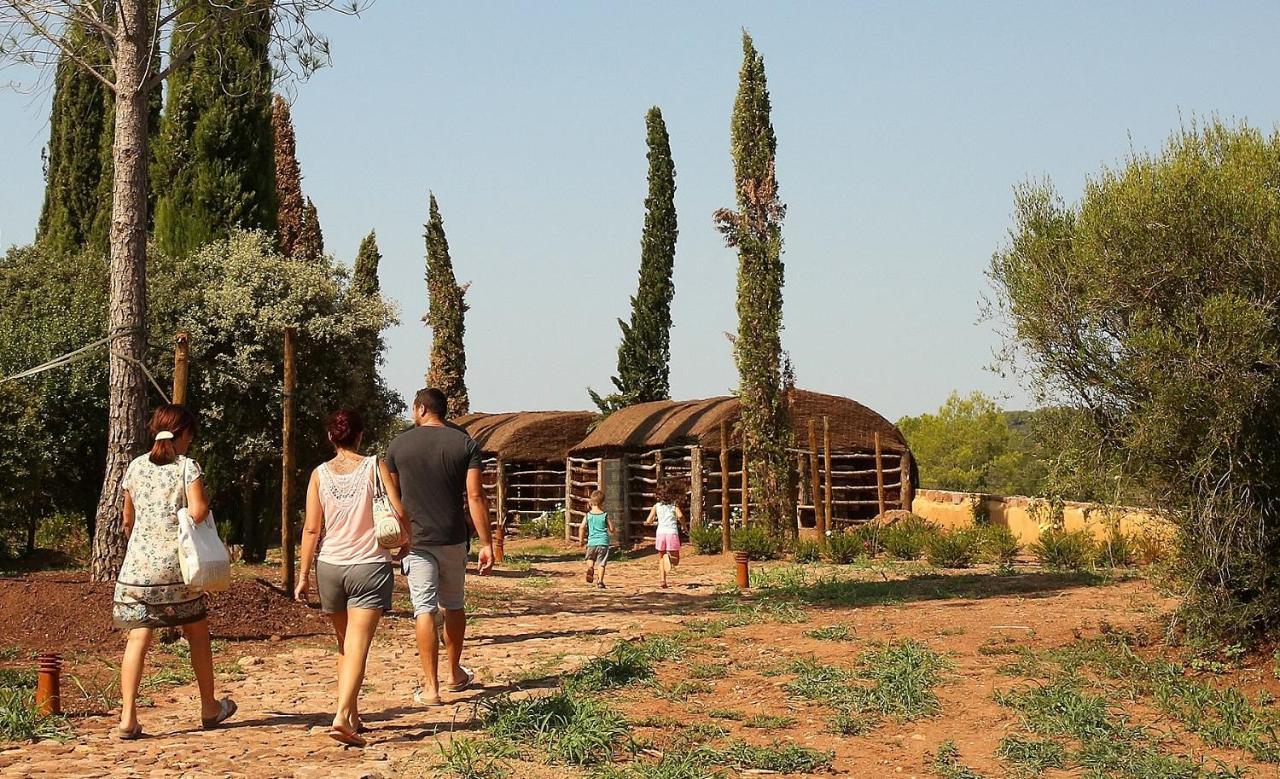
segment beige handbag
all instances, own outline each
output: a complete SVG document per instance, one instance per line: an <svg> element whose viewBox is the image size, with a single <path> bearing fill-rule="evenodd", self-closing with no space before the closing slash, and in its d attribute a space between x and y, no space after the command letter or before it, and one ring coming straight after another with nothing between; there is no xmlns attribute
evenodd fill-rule
<svg viewBox="0 0 1280 779"><path fill-rule="evenodd" d="M380 475L380 461L375 460L374 473L374 494L372 504L372 510L375 534L380 546L387 549L394 549L401 546L402 530L400 522L396 515Z"/></svg>

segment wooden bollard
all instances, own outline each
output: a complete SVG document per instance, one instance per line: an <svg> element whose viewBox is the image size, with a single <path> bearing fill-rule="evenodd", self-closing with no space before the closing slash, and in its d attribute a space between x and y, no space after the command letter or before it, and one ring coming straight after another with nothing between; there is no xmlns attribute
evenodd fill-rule
<svg viewBox="0 0 1280 779"><path fill-rule="evenodd" d="M51 653L38 655L38 676L35 703L38 713L42 716L58 715L62 713L60 691L60 682L61 660L60 655Z"/></svg>
<svg viewBox="0 0 1280 779"><path fill-rule="evenodd" d="M749 580L749 569L748 564L750 555L746 552L736 552L734 556L736 567L736 582L738 589L748 589L750 585Z"/></svg>
<svg viewBox="0 0 1280 779"><path fill-rule="evenodd" d="M505 524L500 517L494 532L494 563L501 563L504 558L505 532Z"/></svg>

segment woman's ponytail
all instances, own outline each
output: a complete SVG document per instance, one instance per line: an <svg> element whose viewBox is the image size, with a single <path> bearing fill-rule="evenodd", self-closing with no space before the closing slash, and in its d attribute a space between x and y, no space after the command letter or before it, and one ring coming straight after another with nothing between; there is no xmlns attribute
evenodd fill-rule
<svg viewBox="0 0 1280 779"><path fill-rule="evenodd" d="M153 437L153 444L148 458L154 465L167 465L177 461L176 440L188 431L195 431L196 419L190 410L179 404L165 404L156 409L150 421L149 429Z"/></svg>

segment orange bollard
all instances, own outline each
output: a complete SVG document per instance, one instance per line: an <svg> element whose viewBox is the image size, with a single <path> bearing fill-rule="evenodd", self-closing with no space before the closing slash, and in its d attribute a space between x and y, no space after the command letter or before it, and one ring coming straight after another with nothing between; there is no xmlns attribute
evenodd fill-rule
<svg viewBox="0 0 1280 779"><path fill-rule="evenodd" d="M61 714L60 683L61 660L58 654L46 653L38 656L38 677L35 704L40 715L45 716Z"/></svg>
<svg viewBox="0 0 1280 779"><path fill-rule="evenodd" d="M736 552L734 556L736 567L736 584L739 589L749 589L749 572L748 568L749 554L745 552Z"/></svg>

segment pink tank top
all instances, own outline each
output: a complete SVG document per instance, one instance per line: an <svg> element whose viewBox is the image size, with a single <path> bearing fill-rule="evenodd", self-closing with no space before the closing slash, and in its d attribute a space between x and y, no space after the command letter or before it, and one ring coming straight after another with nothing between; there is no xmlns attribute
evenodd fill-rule
<svg viewBox="0 0 1280 779"><path fill-rule="evenodd" d="M324 533L317 559L328 564L343 565L393 562L390 552L379 545L375 534L372 507L374 491L373 476L377 461L375 457L368 457L350 474L338 474L325 463L317 468L319 494L324 516Z"/></svg>

